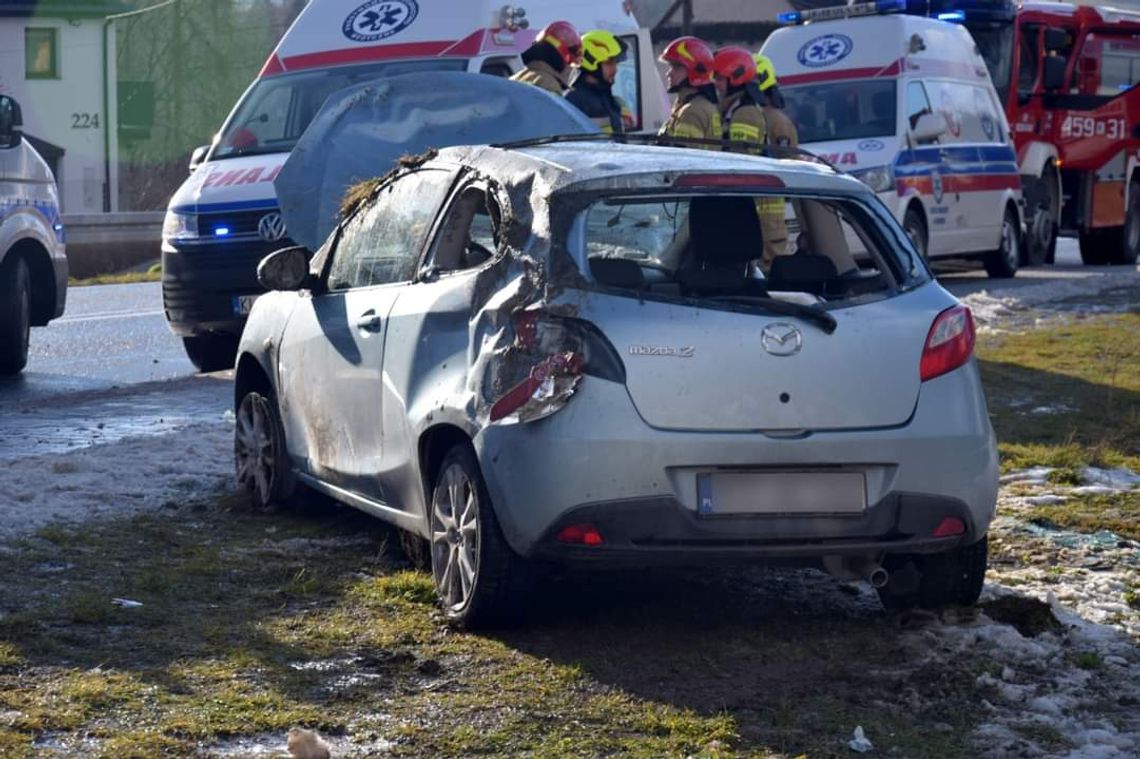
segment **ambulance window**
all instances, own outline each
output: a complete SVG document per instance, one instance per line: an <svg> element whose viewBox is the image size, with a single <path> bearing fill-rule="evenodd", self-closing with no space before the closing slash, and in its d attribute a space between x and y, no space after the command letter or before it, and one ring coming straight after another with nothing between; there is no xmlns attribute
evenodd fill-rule
<svg viewBox="0 0 1140 759"><path fill-rule="evenodd" d="M634 34L619 37L628 47L625 60L620 63L613 88L613 93L618 99L621 106L623 119L627 131L634 131L642 127L642 113L640 89L640 73L639 40Z"/></svg>
<svg viewBox="0 0 1140 759"><path fill-rule="evenodd" d="M1019 48L1018 89L1019 94L1027 94L1031 92L1037 79L1038 71L1038 41L1040 25L1027 25L1022 27Z"/></svg>
<svg viewBox="0 0 1140 759"><path fill-rule="evenodd" d="M907 89L907 108L908 122L911 129L914 129L917 124L918 119L923 115L932 112L925 88L921 82L909 82Z"/></svg>
<svg viewBox="0 0 1140 759"><path fill-rule="evenodd" d="M481 67L480 73L500 77L507 78L511 76L513 72L509 63L503 59L491 59L484 62Z"/></svg>

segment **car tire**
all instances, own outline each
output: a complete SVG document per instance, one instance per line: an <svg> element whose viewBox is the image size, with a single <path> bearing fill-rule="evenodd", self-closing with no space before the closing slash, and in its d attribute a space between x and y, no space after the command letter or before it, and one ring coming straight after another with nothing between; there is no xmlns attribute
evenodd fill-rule
<svg viewBox="0 0 1140 759"><path fill-rule="evenodd" d="M238 338L232 335L224 334L210 334L183 338L184 349L189 359L199 372L208 373L233 368L238 347Z"/></svg>
<svg viewBox="0 0 1140 759"><path fill-rule="evenodd" d="M1140 258L1140 181L1134 181L1130 183L1128 201L1125 222L1122 232L1122 238L1120 247L1116 249L1117 255L1112 262L1125 265L1135 265Z"/></svg>
<svg viewBox="0 0 1140 759"><path fill-rule="evenodd" d="M234 446L235 468L239 486L248 496L253 507L261 512L273 512L290 500L297 488L285 443L284 431L276 401L271 395L253 389L244 396L238 406L235 423Z"/></svg>
<svg viewBox="0 0 1140 759"><path fill-rule="evenodd" d="M1054 167L1050 165L1044 172L1039 181L1044 190L1042 198L1028 220L1026 237L1024 246L1026 253L1023 263L1028 266L1054 265L1059 229L1058 222L1057 181Z"/></svg>
<svg viewBox="0 0 1140 759"><path fill-rule="evenodd" d="M1010 278L1016 276L1020 255L1020 225L1017 213L1011 207L1007 207L1004 212L998 248L986 254L983 260L984 267L989 277L994 278Z"/></svg>
<svg viewBox="0 0 1140 759"><path fill-rule="evenodd" d="M1082 261L1085 265L1094 266L1102 266L1110 263L1114 252L1122 243L1118 230L1114 229L1106 230L1089 230L1081 232L1079 238L1079 248Z"/></svg>
<svg viewBox="0 0 1140 759"><path fill-rule="evenodd" d="M514 552L506 542L493 509L477 458L469 444L459 444L450 449L442 461L433 487L430 510L432 574L437 592L449 624L466 629L512 626L521 621L524 605L530 590L526 562Z"/></svg>
<svg viewBox="0 0 1140 759"><path fill-rule="evenodd" d="M907 609L911 608L938 609L950 606L973 606L980 596L988 563L988 538L984 536L980 540L969 546L960 546L944 553L907 556L888 556L883 565L891 573L887 585L877 590L881 601L886 609Z"/></svg>
<svg viewBox="0 0 1140 759"><path fill-rule="evenodd" d="M9 254L0 265L0 375L15 375L22 371L27 362L31 321L31 294L30 275L26 263L20 255Z"/></svg>
<svg viewBox="0 0 1140 759"><path fill-rule="evenodd" d="M924 260L928 260L928 238L926 226L921 214L913 206L908 208L904 216L903 225L904 230Z"/></svg>

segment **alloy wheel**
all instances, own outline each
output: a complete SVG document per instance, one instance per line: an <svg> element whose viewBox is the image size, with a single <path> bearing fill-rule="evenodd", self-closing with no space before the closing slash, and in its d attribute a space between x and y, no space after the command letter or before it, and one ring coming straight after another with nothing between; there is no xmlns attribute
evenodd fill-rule
<svg viewBox="0 0 1140 759"><path fill-rule="evenodd" d="M263 509L271 503L275 481L278 476L276 442L273 432L274 421L267 398L256 393L248 393L240 404L236 421L235 444L235 460L239 484L252 494L257 505Z"/></svg>
<svg viewBox="0 0 1140 759"><path fill-rule="evenodd" d="M450 609L462 609L470 598L475 582L478 566L479 530L479 505L476 487L462 466L454 462L442 472L433 497L431 517L431 539L433 576L440 597Z"/></svg>

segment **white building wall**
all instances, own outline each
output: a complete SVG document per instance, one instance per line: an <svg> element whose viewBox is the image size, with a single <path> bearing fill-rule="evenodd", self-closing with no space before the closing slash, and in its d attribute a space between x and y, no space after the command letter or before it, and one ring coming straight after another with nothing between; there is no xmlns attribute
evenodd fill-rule
<svg viewBox="0 0 1140 759"><path fill-rule="evenodd" d="M22 107L25 132L63 148L66 152L60 160L57 179L63 210L68 213L100 212L104 210L104 130L109 126L103 110L103 21L99 19L70 20L46 18L0 17L0 92L14 97ZM54 28L58 30L57 65L60 79L27 79L25 72L25 27ZM115 100L109 100L110 108L115 109Z"/></svg>

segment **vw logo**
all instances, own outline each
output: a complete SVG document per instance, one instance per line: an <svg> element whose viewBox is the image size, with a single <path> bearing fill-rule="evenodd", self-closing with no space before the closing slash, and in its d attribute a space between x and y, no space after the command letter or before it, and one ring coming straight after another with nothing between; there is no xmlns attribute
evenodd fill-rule
<svg viewBox="0 0 1140 759"><path fill-rule="evenodd" d="M348 39L358 42L371 42L386 38L396 34L411 24L418 15L418 5L416 0L368 0L350 13L343 23L342 32Z"/></svg>
<svg viewBox="0 0 1140 759"><path fill-rule="evenodd" d="M784 357L797 354L802 346L802 335L798 328L788 323L773 323L764 327L761 333L761 345L765 351L772 355Z"/></svg>
<svg viewBox="0 0 1140 759"><path fill-rule="evenodd" d="M258 227L258 233L261 239L268 242L275 242L280 240L286 235L286 226L282 215L278 212L272 212L265 215L259 220Z"/></svg>
<svg viewBox="0 0 1140 759"><path fill-rule="evenodd" d="M804 66L814 68L829 66L847 57L853 49L853 43L850 37L842 34L826 34L810 40L799 49L797 56L799 63Z"/></svg>

